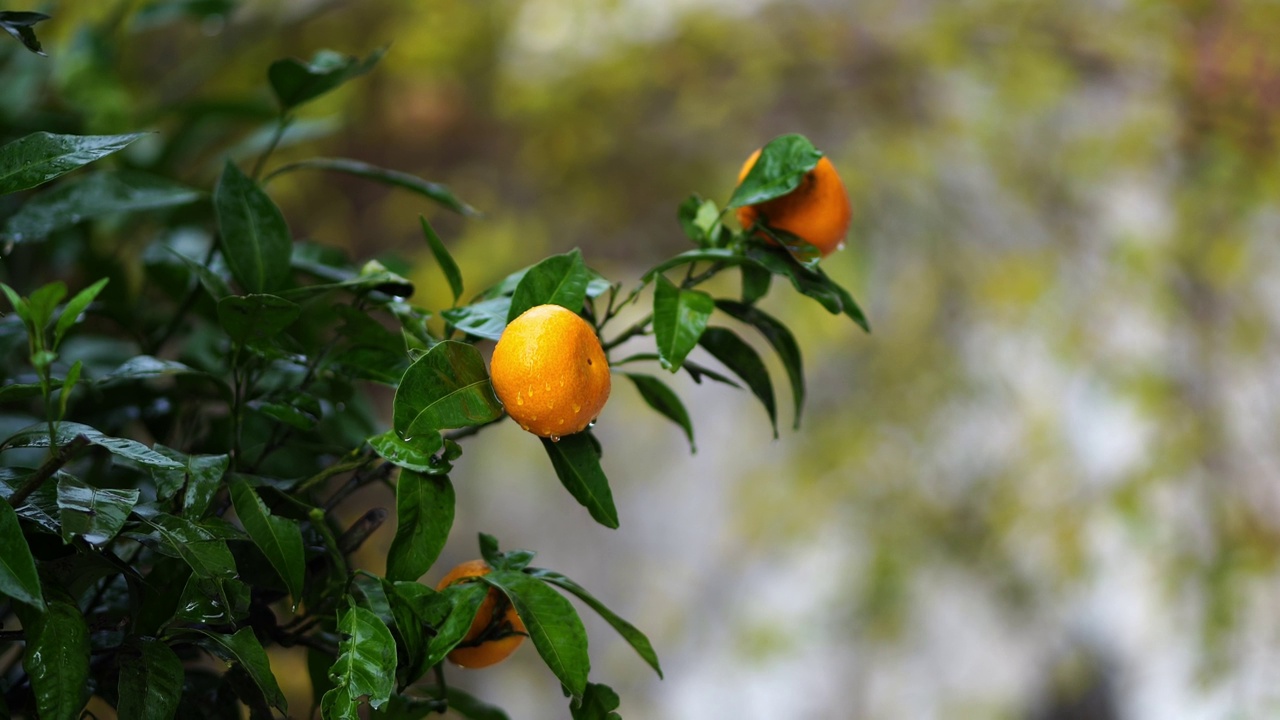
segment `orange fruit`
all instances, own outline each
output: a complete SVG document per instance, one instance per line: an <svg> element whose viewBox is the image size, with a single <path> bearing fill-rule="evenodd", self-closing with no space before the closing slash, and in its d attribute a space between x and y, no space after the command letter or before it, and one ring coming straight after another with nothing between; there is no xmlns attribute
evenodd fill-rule
<svg viewBox="0 0 1280 720"><path fill-rule="evenodd" d="M611 385L607 360L594 328L576 313L558 305L541 305L528 310L509 323L500 338L491 357L490 372L493 388L508 414L525 430L542 437L556 438L582 431L596 418L608 399Z"/></svg>
<svg viewBox="0 0 1280 720"><path fill-rule="evenodd" d="M526 628L505 594L496 588L490 587L465 637L447 656L450 661L464 668L484 668L498 663L510 656L523 641L526 635ZM490 573L491 569L484 560L479 559L461 563L448 572L435 588L441 592L448 586Z"/></svg>
<svg viewBox="0 0 1280 720"><path fill-rule="evenodd" d="M736 215L742 227L747 230L759 220L767 226L786 231L801 238L816 247L824 257L839 247L847 235L852 217L852 208L843 184L833 164L824 155L811 171L807 172L798 188L785 195L762 203L737 208ZM746 161L739 174L738 183L742 182L761 154L761 150L756 150Z"/></svg>

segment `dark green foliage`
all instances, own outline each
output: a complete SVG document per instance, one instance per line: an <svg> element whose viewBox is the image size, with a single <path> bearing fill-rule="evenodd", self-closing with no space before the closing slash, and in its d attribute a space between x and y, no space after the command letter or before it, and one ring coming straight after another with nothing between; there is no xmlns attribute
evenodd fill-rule
<svg viewBox="0 0 1280 720"><path fill-rule="evenodd" d="M279 106L273 133L248 163L226 134L155 133L149 151L119 153L143 134L77 135L37 131L0 147L0 238L12 264L0 264L6 316L0 319L0 409L7 424L0 446L0 593L21 623L0 645L22 644L22 663L4 678L4 702L13 711L53 718L78 718L91 692L130 718L296 716L269 665L270 648L306 645L315 702L326 718L421 717L448 709L470 718L506 718L504 712L445 684L442 661L464 639L488 590L503 592L518 612L536 650L569 694L573 718L615 720L618 698L607 686L591 682L586 631L568 595L600 614L659 676L659 659L647 637L569 577L530 566L530 550L499 551L496 538L483 536L480 552L495 570L480 580L436 591L415 582L435 565L453 526L455 493L448 474L465 450L461 440L505 418L478 344L499 338L508 321L536 304L559 304L591 321L608 352L650 334L657 345L613 363L647 362L736 385L728 376L688 358L701 347L763 402L777 431L770 371L753 348L731 330L707 326L716 310L758 329L780 358L791 383L797 420L805 396L799 348L783 323L753 306L778 274L828 309L866 324L852 298L820 270L723 224L720 205L694 196L680 207L677 223L696 248L657 265L630 292L591 269L576 248L519 270L466 303L461 271L426 218L417 221L452 297L440 330L426 324L433 313L412 303L414 284L378 261L352 262L333 249L296 239L266 180L304 168L338 172L407 191L467 218L479 214L444 185L352 159L311 158L269 168L298 107L373 69L384 52L359 59L321 50L308 62L280 59L265 76ZM551 472L598 523L612 529L620 524L598 439L589 431L543 442ZM383 579L358 568L352 556L389 515L375 507L344 528L333 511L356 490L378 483L394 487L396 528ZM787 191L816 160L816 150L798 135L775 140L734 198L738 205ZM693 421L672 386L649 373L626 372L647 405L680 427L693 449ZM718 299L698 286L734 266L743 273L743 300ZM168 159L196 151L217 159L207 177L178 176ZM0 12L0 25L34 49L35 13ZM236 122L225 108L184 109L212 127ZM394 391L390 420L375 417L369 390ZM141 16L158 23L183 15L149 6ZM619 328L624 312L645 315ZM652 313L641 299L652 284Z"/></svg>

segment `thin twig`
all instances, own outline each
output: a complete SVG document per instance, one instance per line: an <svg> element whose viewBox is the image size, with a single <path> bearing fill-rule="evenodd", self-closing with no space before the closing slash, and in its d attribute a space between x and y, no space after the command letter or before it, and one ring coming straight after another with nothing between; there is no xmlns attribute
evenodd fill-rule
<svg viewBox="0 0 1280 720"><path fill-rule="evenodd" d="M27 479L8 499L9 504L14 507L18 507L47 480L69 461L75 453L89 444L88 438L81 433L63 446Z"/></svg>

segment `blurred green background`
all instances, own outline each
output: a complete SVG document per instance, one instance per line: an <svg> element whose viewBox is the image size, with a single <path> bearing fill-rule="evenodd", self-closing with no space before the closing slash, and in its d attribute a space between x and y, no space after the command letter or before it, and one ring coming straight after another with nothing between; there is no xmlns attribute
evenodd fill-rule
<svg viewBox="0 0 1280 720"><path fill-rule="evenodd" d="M271 184L296 236L411 262L425 308L447 307L450 296L423 245L416 215L427 213L457 258L471 292L547 254L581 246L589 264L630 286L648 266L684 248L674 209L691 191L725 201L744 157L782 132L805 133L841 170L857 214L848 245L823 265L864 304L875 334L779 290L761 304L797 331L811 394L800 428L772 441L765 415L747 394L674 380L694 416L699 452L620 383L597 428L623 523L617 532L597 527L559 486L537 442L508 423L469 440L455 476L459 517L441 566L476 556L475 531L485 530L577 579L652 637L668 677L660 682L607 626L589 617L594 675L620 691L626 719L783 718L1260 718L1280 715L1280 485L1280 205L1280 4L1253 1L767 0L74 0L9 3L3 8L53 14L37 28L49 58L0 45L0 119L6 139L39 129L100 134L145 129L190 141L161 162L184 181L209 188L229 147L248 160L271 127L268 63L329 48L357 56L390 46L376 70L306 108L278 159L347 156L444 182L486 215L477 221L449 216L411 195L338 175L292 173ZM499 668L449 676L523 720L564 717L556 680L528 648ZM361 494L347 504L353 517L386 497Z"/></svg>

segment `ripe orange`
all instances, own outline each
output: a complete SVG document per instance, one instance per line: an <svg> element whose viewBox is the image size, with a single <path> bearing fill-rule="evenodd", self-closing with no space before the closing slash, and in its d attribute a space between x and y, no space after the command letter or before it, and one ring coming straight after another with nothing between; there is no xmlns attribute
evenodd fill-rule
<svg viewBox="0 0 1280 720"><path fill-rule="evenodd" d="M758 219L767 226L786 231L799 237L818 248L824 257L839 247L846 237L852 218L851 205L842 182L833 164L824 155L811 171L807 173L799 186L788 194L759 204L740 207L735 212L743 229L750 228ZM740 171L738 182L742 182L761 154L761 150L756 150L747 160Z"/></svg>
<svg viewBox="0 0 1280 720"><path fill-rule="evenodd" d="M557 438L582 431L596 418L608 399L611 385L608 364L594 328L574 312L558 305L541 305L528 310L509 323L496 345L491 359L490 374L494 390L507 412L525 430L543 437Z"/></svg>
<svg viewBox="0 0 1280 720"><path fill-rule="evenodd" d="M496 588L490 587L464 639L447 656L450 661L464 668L484 668L498 663L510 656L523 641L527 630L506 595ZM447 587L470 578L487 574L492 570L484 560L478 559L458 564L437 584L437 590L442 591Z"/></svg>

